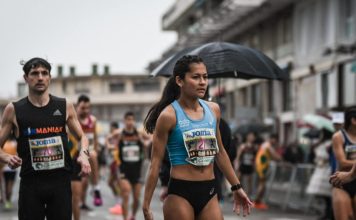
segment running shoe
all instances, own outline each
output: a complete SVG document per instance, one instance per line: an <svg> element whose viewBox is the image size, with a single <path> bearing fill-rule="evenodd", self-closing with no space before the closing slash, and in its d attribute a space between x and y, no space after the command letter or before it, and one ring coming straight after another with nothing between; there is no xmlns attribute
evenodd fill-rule
<svg viewBox="0 0 356 220"><path fill-rule="evenodd" d="M91 211L94 210L85 204L82 204L80 207L81 210L87 211Z"/></svg>
<svg viewBox="0 0 356 220"><path fill-rule="evenodd" d="M97 206L102 206L103 202L101 196L101 194L99 190L94 190L94 205Z"/></svg>
<svg viewBox="0 0 356 220"><path fill-rule="evenodd" d="M123 210L122 212L122 206L120 204L116 204L115 206L109 209L109 212L114 215L122 215Z"/></svg>
<svg viewBox="0 0 356 220"><path fill-rule="evenodd" d="M254 204L254 208L262 210L267 210L268 208L268 207L265 203L259 202L255 202Z"/></svg>

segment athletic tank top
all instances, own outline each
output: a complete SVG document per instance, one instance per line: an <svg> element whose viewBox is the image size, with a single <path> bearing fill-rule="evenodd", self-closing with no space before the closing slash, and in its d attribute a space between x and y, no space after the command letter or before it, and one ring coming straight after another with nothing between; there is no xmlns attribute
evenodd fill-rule
<svg viewBox="0 0 356 220"><path fill-rule="evenodd" d="M352 142L347 134L347 132L343 129L341 129L341 132L344 138L344 142L343 146L345 153L346 159L351 160L356 160L356 143L354 143Z"/></svg>
<svg viewBox="0 0 356 220"><path fill-rule="evenodd" d="M121 134L121 137L118 145L119 149L119 158L121 163L120 166L120 170L124 171L129 170L135 171L136 170L140 170L143 159L143 144L140 139L137 130L136 131L135 129L133 133L126 132L128 131L123 130Z"/></svg>
<svg viewBox="0 0 356 220"><path fill-rule="evenodd" d="M256 169L257 173L261 176L262 176L266 175L268 170L271 157L270 153L267 148L268 144L269 143L263 143L257 152L255 161Z"/></svg>
<svg viewBox="0 0 356 220"><path fill-rule="evenodd" d="M176 114L176 125L168 137L167 149L172 166L178 165L191 164L197 166L205 166L214 162L214 157L219 151L219 150L216 138L216 119L208 105L204 101L199 99L199 104L203 107L204 115L201 120L191 120L180 106L176 99L172 104Z"/></svg>
<svg viewBox="0 0 356 220"><path fill-rule="evenodd" d="M65 170L71 172L72 168L72 162L67 145L68 141L66 130L66 101L67 100L50 95L50 101L46 106L40 107L34 106L26 97L14 103L16 117L19 129L19 136L17 139L18 144L17 151L20 158L22 158L22 163L20 175L21 177L28 176L33 176L37 173L53 173L57 170Z"/></svg>
<svg viewBox="0 0 356 220"><path fill-rule="evenodd" d="M246 166L254 166L255 158L256 154L256 150L254 145L250 146L246 146L246 144L244 149L241 155L240 164Z"/></svg>
<svg viewBox="0 0 356 220"><path fill-rule="evenodd" d="M89 115L86 124L84 124L80 121L81 126L83 131L88 139L89 143L89 146L93 147L94 143L95 124L93 120L91 115Z"/></svg>

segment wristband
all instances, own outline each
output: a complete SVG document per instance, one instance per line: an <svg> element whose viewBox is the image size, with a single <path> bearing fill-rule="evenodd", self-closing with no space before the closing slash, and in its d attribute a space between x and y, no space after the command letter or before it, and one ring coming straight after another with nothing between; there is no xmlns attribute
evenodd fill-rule
<svg viewBox="0 0 356 220"><path fill-rule="evenodd" d="M241 187L242 189L242 185L240 184L236 184L231 186L231 191L236 191L240 189Z"/></svg>

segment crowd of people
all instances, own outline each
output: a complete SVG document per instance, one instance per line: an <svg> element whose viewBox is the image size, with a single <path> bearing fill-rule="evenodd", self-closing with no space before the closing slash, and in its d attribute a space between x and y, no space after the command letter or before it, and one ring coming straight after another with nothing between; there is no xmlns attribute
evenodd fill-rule
<svg viewBox="0 0 356 220"><path fill-rule="evenodd" d="M238 214L249 215L252 207L263 210L268 209L264 196L270 172L270 164L271 160L292 163L313 163L315 168L306 189L307 193L325 201L325 211L321 219L355 219L356 167L356 108L347 108L342 120L334 120L335 132L325 129L320 129L317 136L311 137L309 149L306 153L297 141L285 148L281 148L278 134L262 135L251 130L236 138L223 118L218 104L207 100L208 73L203 60L197 56L183 56L175 65L173 75L168 81L161 98L149 111L144 122L144 130L138 130L134 112L126 112L120 124L117 120L110 124L110 132L106 135L104 143L98 144L97 120L90 110L90 98L86 95L80 95L75 105L49 93L51 65L43 58L33 58L23 65L24 77L29 89L29 95L16 102L9 103L4 110L0 133L0 170L1 196L5 209L12 209L12 193L17 174L16 168L20 167L20 183L18 205L18 215L20 220L29 219L70 220L80 220L81 211L90 211L95 206L103 206L103 200L100 186L101 164L108 168L107 183L111 190L115 203L108 211L114 215L122 215L125 220L135 220L141 206L145 220L154 219L151 209L151 200L159 178L162 186L160 196L163 206L163 215L165 219L223 219L223 215L219 204L228 196L232 196L234 211ZM145 160L151 160L146 179L142 168ZM253 179L254 174L258 177L258 185L254 188ZM87 194L92 194L93 201L89 204ZM143 199L141 194L143 183L145 185ZM131 195L132 199L131 209L129 203Z"/></svg>

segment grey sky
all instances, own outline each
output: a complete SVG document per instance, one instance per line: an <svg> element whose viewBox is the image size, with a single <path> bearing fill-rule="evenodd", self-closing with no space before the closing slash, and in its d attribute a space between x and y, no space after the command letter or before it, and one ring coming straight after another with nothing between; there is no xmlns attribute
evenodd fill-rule
<svg viewBox="0 0 356 220"><path fill-rule="evenodd" d="M91 69L91 64L95 62L99 64L99 71L103 72L103 65L109 64L112 73L143 73L148 62L160 57L161 53L176 41L175 33L161 31L161 17L175 1L173 0L157 0L151 1L139 0L23 0L0 0L0 25L1 29L0 40L0 74L1 80L0 97L16 96L16 83L22 80L22 67L19 63L21 59L26 60L35 56L47 58L53 65L53 75L56 76L56 67L59 63L64 65L64 75L68 74L70 65L76 65L76 72L89 73Z"/></svg>

